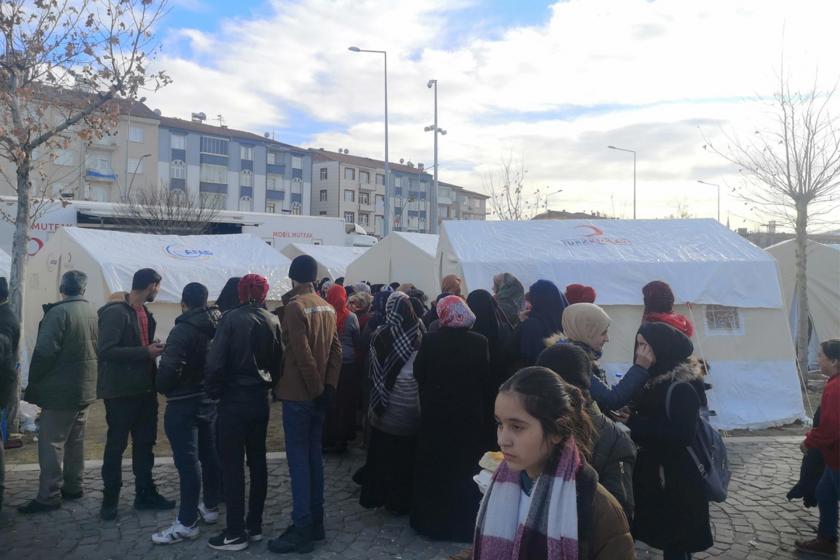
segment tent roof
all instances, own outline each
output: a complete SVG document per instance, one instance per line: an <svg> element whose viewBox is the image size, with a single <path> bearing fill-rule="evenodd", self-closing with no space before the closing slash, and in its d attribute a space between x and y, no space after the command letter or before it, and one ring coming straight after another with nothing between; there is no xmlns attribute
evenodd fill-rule
<svg viewBox="0 0 840 560"><path fill-rule="evenodd" d="M439 237L440 236L433 234L429 234L406 232L393 232L388 235L393 235L399 237L416 246L434 258L436 255Z"/></svg>
<svg viewBox="0 0 840 560"><path fill-rule="evenodd" d="M283 250L283 254L293 259L292 255L306 254L311 256L323 267L329 271L333 279L345 276L348 265L366 252L369 247L358 247L327 245L320 245L297 243L292 243Z"/></svg>
<svg viewBox="0 0 840 560"><path fill-rule="evenodd" d="M142 268L154 268L163 278L158 301L180 303L182 287L191 282L199 282L207 286L211 302L217 298L228 278L253 273L260 274L268 278L270 286L269 299L276 300L292 287L288 277L289 259L271 248L261 240L249 234L185 236L141 234L68 227L63 227L57 233L56 238L75 243L99 264L108 289L112 292L130 290L134 272ZM62 250L72 251L72 247L63 247Z"/></svg>
<svg viewBox="0 0 840 560"><path fill-rule="evenodd" d="M652 279L664 280L673 287L678 303L687 302L745 307L777 308L782 306L776 263L771 256L714 220L544 220L500 222L488 221L444 221L440 247L442 251L451 250L449 258L460 263L469 290L492 287L492 276L501 272L511 272L527 285L541 278L553 280L561 287L577 282L594 286L598 293L598 303L609 305L640 305L642 299L641 288Z"/></svg>

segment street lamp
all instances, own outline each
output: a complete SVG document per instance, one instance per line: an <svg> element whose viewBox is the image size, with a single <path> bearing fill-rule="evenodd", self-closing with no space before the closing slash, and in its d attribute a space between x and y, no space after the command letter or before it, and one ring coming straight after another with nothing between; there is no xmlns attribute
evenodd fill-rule
<svg viewBox="0 0 840 560"><path fill-rule="evenodd" d="M425 132L434 131L434 168L433 187L430 199L431 203L430 216L430 233L434 234L438 233L438 135L447 135L447 131L439 128L438 123L438 100L437 91L438 81L435 79L430 79L427 84L428 89L434 87L434 124L430 126L425 127Z"/></svg>
<svg viewBox="0 0 840 560"><path fill-rule="evenodd" d="M636 151L628 149L618 147L611 145L607 148L620 151L629 152L633 154L633 219L636 219L637 212L636 195Z"/></svg>
<svg viewBox="0 0 840 560"><path fill-rule="evenodd" d="M697 182L705 185L710 186L716 187L717 191L717 219L719 223L720 221L720 185L713 183L708 182L701 180L697 180Z"/></svg>
<svg viewBox="0 0 840 560"><path fill-rule="evenodd" d="M131 134L131 118L133 109L136 103L144 103L148 99L144 96L132 101L129 106L127 122L126 141L124 162L126 180L128 178L129 172L128 166L129 154L129 148L131 140L130 138ZM130 191L130 185L124 183L125 190Z"/></svg>
<svg viewBox="0 0 840 560"><path fill-rule="evenodd" d="M145 158L151 157L152 154L143 154L138 160L128 185L126 196L128 202L130 202L130 195L134 180L138 171L140 166Z"/></svg>
<svg viewBox="0 0 840 560"><path fill-rule="evenodd" d="M369 53L382 54L384 57L384 112L385 134L384 181L385 179L384 195L383 237L389 233L390 229L391 210L389 193L390 187L389 147L388 136L388 99L387 76L387 52L383 50L373 50L361 49L355 46L352 46L347 49L355 53Z"/></svg>

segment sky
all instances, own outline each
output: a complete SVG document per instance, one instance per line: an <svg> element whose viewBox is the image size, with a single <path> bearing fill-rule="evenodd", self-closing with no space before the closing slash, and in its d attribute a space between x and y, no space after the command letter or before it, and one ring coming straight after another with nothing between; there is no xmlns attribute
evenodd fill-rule
<svg viewBox="0 0 840 560"><path fill-rule="evenodd" d="M433 135L423 129L433 122L433 92L425 86L429 79L438 79L439 125L449 133L440 138L439 178L483 193L505 158L526 169L526 190L552 192L548 206L554 210L595 211L626 218L633 216L633 154L607 149L608 144L636 151L637 217L650 219L687 213L693 217L716 217L716 188L698 183L699 179L721 186L721 220L733 227L760 228L769 218L736 195L746 182L737 169L703 146L711 144L723 150L733 140L746 139L772 123L771 100L782 75L794 87L833 86L840 77L834 28L840 17L840 3L832 0L705 0L701 2L629 0L570 0L553 3L530 0L171 0L170 10L157 31L161 49L155 63L173 78L173 84L148 96L147 104L169 116L189 118L191 112L205 112L211 122L220 113L226 125L259 133L272 132L278 140L305 147L344 148L354 155L384 157L383 56L348 51L349 46L388 51L390 158L433 166ZM818 225L822 229L840 229L839 221Z"/></svg>

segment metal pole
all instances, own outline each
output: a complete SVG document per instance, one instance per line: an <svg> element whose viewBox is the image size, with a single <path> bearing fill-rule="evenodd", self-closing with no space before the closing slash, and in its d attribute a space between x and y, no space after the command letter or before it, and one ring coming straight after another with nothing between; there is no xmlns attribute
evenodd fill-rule
<svg viewBox="0 0 840 560"><path fill-rule="evenodd" d="M634 171L633 169L633 219L635 220L637 217L637 207L636 184L636 152L633 150Z"/></svg>
<svg viewBox="0 0 840 560"><path fill-rule="evenodd" d="M388 109L387 67L387 52L383 51L384 59L384 92L385 114L385 155L384 168L385 178L384 201L385 206L383 220L383 237L387 235L391 229L391 209L389 192L390 188L389 144Z"/></svg>
<svg viewBox="0 0 840 560"><path fill-rule="evenodd" d="M438 84L436 79L434 82L434 164L433 187L430 197L431 206L430 211L430 233L438 234L438 138L439 134L438 125L438 103L437 90Z"/></svg>

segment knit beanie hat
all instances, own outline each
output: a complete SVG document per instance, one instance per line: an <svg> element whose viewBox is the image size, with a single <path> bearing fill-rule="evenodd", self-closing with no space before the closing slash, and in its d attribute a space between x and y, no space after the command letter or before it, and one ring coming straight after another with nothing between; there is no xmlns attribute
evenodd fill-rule
<svg viewBox="0 0 840 560"><path fill-rule="evenodd" d="M580 284L571 284L566 287L565 294L570 305L578 303L594 303L596 298L596 293L594 288Z"/></svg>
<svg viewBox="0 0 840 560"><path fill-rule="evenodd" d="M258 304L263 304L269 292L269 285L266 278L257 274L249 274L242 277L238 285L239 298L241 303L248 303L252 301Z"/></svg>
<svg viewBox="0 0 840 560"><path fill-rule="evenodd" d="M293 280L300 283L314 282L316 280L318 271L318 265L314 258L308 255L300 255L292 261L289 271L289 277Z"/></svg>
<svg viewBox="0 0 840 560"><path fill-rule="evenodd" d="M654 312L667 313L672 311L675 300L674 294L670 286L666 283L662 281L652 281L643 287L642 291L644 299L645 312Z"/></svg>

